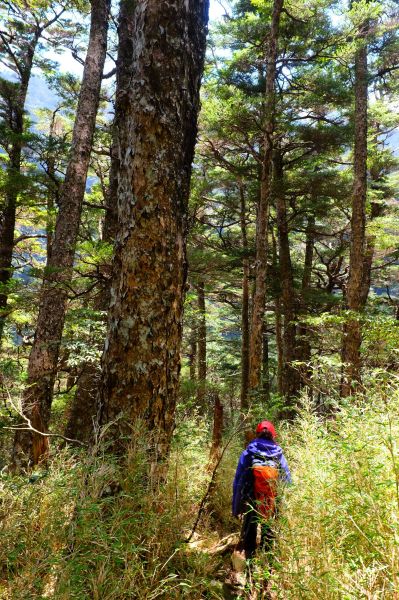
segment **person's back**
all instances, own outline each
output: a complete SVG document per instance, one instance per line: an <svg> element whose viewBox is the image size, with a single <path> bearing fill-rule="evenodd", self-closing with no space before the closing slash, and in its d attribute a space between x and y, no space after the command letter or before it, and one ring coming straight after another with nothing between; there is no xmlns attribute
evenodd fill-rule
<svg viewBox="0 0 399 600"><path fill-rule="evenodd" d="M261 544L264 549L269 550L272 540L272 533L270 525L267 521L274 517L276 510L276 501L278 478L290 484L291 477L287 462L281 448L276 441L276 432L272 423L268 421L262 421L256 428L257 438L250 442L240 457L233 485L233 502L232 511L234 516L244 515L240 544L245 551L246 558L251 558L256 550L256 538L258 521L262 522L262 529Z"/></svg>

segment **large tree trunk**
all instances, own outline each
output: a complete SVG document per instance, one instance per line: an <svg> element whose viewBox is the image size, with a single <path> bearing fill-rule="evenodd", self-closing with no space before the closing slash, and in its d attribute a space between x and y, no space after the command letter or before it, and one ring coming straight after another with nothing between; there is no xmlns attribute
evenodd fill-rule
<svg viewBox="0 0 399 600"><path fill-rule="evenodd" d="M207 362L206 312L205 291L205 285L203 281L200 281L196 287L197 293L198 323L197 329L198 335L197 345L198 351L197 357L198 363L198 377L197 400L199 406L204 408L204 403L206 392Z"/></svg>
<svg viewBox="0 0 399 600"><path fill-rule="evenodd" d="M362 290L364 278L365 244L365 209L367 189L367 114L368 96L367 47L365 39L368 27L364 23L359 34L361 46L356 50L355 57L355 124L354 165L354 183L352 201L351 236L349 274L346 299L348 309L353 312L344 327L342 354L342 360L344 368L341 391L342 396L348 396L358 389L361 383L361 359L360 355L361 341L361 328L359 311L363 308L362 299Z"/></svg>
<svg viewBox="0 0 399 600"><path fill-rule="evenodd" d="M128 92L132 75L134 19L134 2L127 0L121 0L119 12L117 68L116 76L117 84L117 92L115 102L115 112L113 124L109 183L105 199L105 205L106 209L102 231L102 238L104 242L113 243L116 237L118 224L117 205L118 183L118 175L120 167L119 129L129 102L129 96ZM84 365L82 374L79 378L74 398L68 413L68 419L65 433L66 437L87 441L93 436L96 419L98 388L100 384L101 376L100 364L91 363ZM96 303L96 310L107 312L110 302L110 289L111 283L108 278L104 283Z"/></svg>
<svg viewBox="0 0 399 600"><path fill-rule="evenodd" d="M119 229L116 246L107 339L103 357L103 369L99 408L100 422L107 423L117 420L116 425L124 438L115 439L114 450L123 451L135 420L143 420L151 434L153 460L159 460L167 455L174 424L174 414L179 382L183 300L186 276L186 224L190 177L196 136L200 84L204 61L208 7L208 0L144 0L137 0L135 12L135 31L133 45L133 76L130 92L130 101L119 129L121 165L118 199L119 211Z"/></svg>
<svg viewBox="0 0 399 600"><path fill-rule="evenodd" d="M242 264L242 297L241 320L241 334L242 338L241 343L241 410L244 414L248 408L249 365L249 335L250 331L249 324L249 270L248 245L246 219L246 213L245 192L242 184L240 182L240 213L241 239L243 255Z"/></svg>
<svg viewBox="0 0 399 600"><path fill-rule="evenodd" d="M22 138L24 131L24 122L23 118L28 88L32 70L34 56L41 31L39 27L35 31L26 54L19 64L19 70L21 76L15 101L11 101L9 122L14 137L9 154L9 161L7 169L7 179L4 205L1 209L0 216L0 285L2 289L0 296L0 345L2 339L7 312L7 305L8 295L5 288L12 277L12 262L14 242L14 232L16 220L16 212L17 200L20 189L21 160L24 143Z"/></svg>
<svg viewBox="0 0 399 600"><path fill-rule="evenodd" d="M31 421L32 426L40 432L45 432L49 424L53 391L66 308L69 282L71 281L74 256L80 220L100 93L102 75L106 53L109 6L109 0L93 0L91 6L91 22L89 42L73 133L72 150L60 196L60 206L57 218L52 250L41 294L38 319L33 346L29 358L27 386L23 396L23 412ZM28 455L35 465L47 450L49 439L37 433L22 431L16 433L14 448L14 461L16 465L23 455Z"/></svg>
<svg viewBox="0 0 399 600"><path fill-rule="evenodd" d="M291 257L289 243L289 235L286 202L283 185L283 165L281 153L275 149L274 156L274 179L273 183L277 212L277 222L279 253L279 267L281 291L281 301L284 320L283 337L282 393L286 400L285 415L290 412L291 399L298 393L299 385L299 374L297 369L293 364L296 358L296 326L295 293Z"/></svg>
<svg viewBox="0 0 399 600"><path fill-rule="evenodd" d="M251 326L249 386L251 391L259 390L261 382L263 323L265 311L268 246L268 228L271 192L272 155L273 147L273 138L275 119L275 92L276 62L278 50L278 39L280 19L283 6L283 0L274 0L273 10L266 63L265 114L264 123L263 155L259 203L257 212L256 233L255 289L253 299Z"/></svg>

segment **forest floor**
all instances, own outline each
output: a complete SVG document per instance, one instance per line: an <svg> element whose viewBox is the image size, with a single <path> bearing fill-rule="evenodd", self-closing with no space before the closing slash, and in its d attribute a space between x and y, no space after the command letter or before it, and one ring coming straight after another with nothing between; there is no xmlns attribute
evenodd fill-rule
<svg viewBox="0 0 399 600"><path fill-rule="evenodd" d="M187 551L193 553L204 553L210 557L217 557L221 560L215 562L214 578L211 582L215 592L219 592L224 600L277 600L277 595L268 588L268 578L260 573L258 564L254 562L248 563L245 558L245 553L237 548L240 536L238 531L221 537L216 532L212 535L207 537L200 534L195 534L192 541L187 545Z"/></svg>

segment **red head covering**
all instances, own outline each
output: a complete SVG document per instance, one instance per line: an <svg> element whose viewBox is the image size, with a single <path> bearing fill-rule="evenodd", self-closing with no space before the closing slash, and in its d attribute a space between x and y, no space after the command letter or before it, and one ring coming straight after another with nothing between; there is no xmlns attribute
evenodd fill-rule
<svg viewBox="0 0 399 600"><path fill-rule="evenodd" d="M269 431L273 438L273 441L277 436L276 431L273 424L269 421L266 420L261 422L257 425L256 432L258 434L265 430Z"/></svg>

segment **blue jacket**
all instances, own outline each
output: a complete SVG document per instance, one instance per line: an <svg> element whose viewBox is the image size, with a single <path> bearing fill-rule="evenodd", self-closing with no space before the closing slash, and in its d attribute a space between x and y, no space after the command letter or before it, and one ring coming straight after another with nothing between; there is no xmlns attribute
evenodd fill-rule
<svg viewBox="0 0 399 600"><path fill-rule="evenodd" d="M243 510L245 501L249 499L253 498L252 479L252 475L251 468L254 455L260 453L265 454L279 463L282 477L282 480L288 483L292 482L290 471L288 465L281 448L275 441L259 438L255 438L242 453L239 460L233 484L233 491L232 512L234 516L238 516Z"/></svg>

